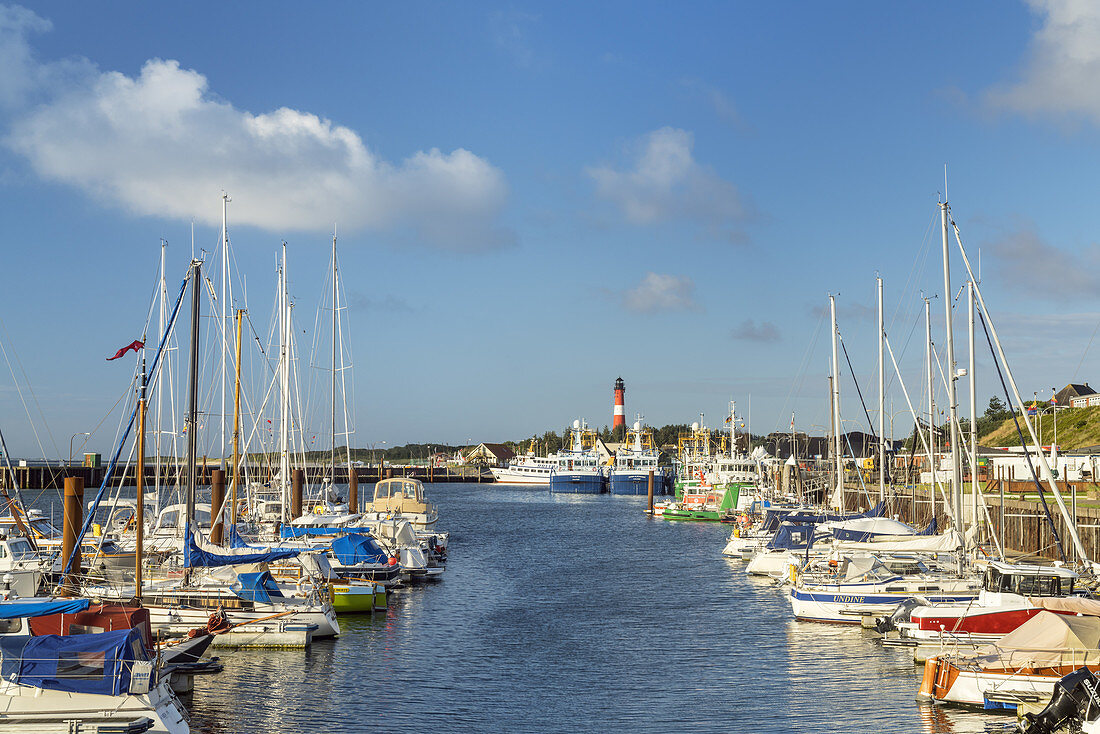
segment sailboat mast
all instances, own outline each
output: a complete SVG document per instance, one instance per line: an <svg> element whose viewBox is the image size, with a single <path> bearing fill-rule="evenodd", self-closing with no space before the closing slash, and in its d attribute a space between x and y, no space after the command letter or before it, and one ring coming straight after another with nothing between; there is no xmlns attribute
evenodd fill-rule
<svg viewBox="0 0 1100 734"><path fill-rule="evenodd" d="M159 512L159 492L161 484L161 470L162 404L162 391L165 383L163 379L158 379L156 387L156 411L154 449L155 454L154 493L155 498L154 505L155 511ZM167 314L167 294L165 277L166 241L161 238L160 269L160 275L158 299L159 304L158 323L159 328L158 333L165 334ZM164 357L166 364L161 369L161 375L167 375L169 385L171 381L171 373L168 363L171 352L166 343L164 351Z"/></svg>
<svg viewBox="0 0 1100 734"><path fill-rule="evenodd" d="M956 392L957 370L955 360L953 328L953 299L951 295L948 204L946 200L941 205L944 294L945 322L947 345L947 385L949 408L949 423L952 470L952 500L957 531L961 533L963 529L962 498L960 436L957 420L958 405Z"/></svg>
<svg viewBox="0 0 1100 734"><path fill-rule="evenodd" d="M191 276L192 282L192 299L188 401L187 428L187 462L188 480L185 504L187 521L190 522L194 516L197 481L197 414L199 337L201 302L201 260L193 260Z"/></svg>
<svg viewBox="0 0 1100 734"><path fill-rule="evenodd" d="M336 235L335 230L332 241L332 335L331 410L331 455L330 459L331 467L330 477L334 488L336 481L336 405L337 349L337 274L336 251Z"/></svg>
<svg viewBox="0 0 1100 734"><path fill-rule="evenodd" d="M935 425L934 402L933 396L934 388L931 351L932 347L930 313L930 299L925 297L926 347L926 377L928 393L928 402L929 418L928 437L929 464L931 475L931 505L932 517L935 518L936 494L935 435Z"/></svg>
<svg viewBox="0 0 1100 734"><path fill-rule="evenodd" d="M222 252L221 303L220 327L221 337L221 360L219 370L221 386L219 424L220 442L219 467L224 468L225 450L225 424L226 372L228 356L227 317L227 289L229 273L227 225L227 209L228 195L223 191L222 196Z"/></svg>
<svg viewBox="0 0 1100 734"><path fill-rule="evenodd" d="M141 599L143 581L142 576L144 529L144 495L145 461L146 376L145 361L143 356L138 410L137 457L137 467L135 477L136 493L135 514L134 518L136 547L135 552L135 598Z"/></svg>
<svg viewBox="0 0 1100 734"><path fill-rule="evenodd" d="M837 326L835 296L829 295L830 304L832 337L832 369L833 377L832 384L832 414L834 437L835 467L837 484L834 494L834 506L843 510L844 475L843 468L843 458L841 442L839 365L838 356L838 330Z"/></svg>
<svg viewBox="0 0 1100 734"><path fill-rule="evenodd" d="M975 307L974 282L967 280L968 304L969 393L969 404L971 420L970 425L970 464L972 503L974 523L978 522L978 501L979 491L978 487L977 440L977 428L976 365L975 342Z"/></svg>
<svg viewBox="0 0 1100 734"><path fill-rule="evenodd" d="M287 290L286 255L286 243L282 242L282 257L280 291L281 346L280 351L281 386L282 396L280 434L280 462L282 513L285 520L290 520L289 496L288 492L290 480L289 441L290 399L289 370L289 336L290 332L289 301Z"/></svg>
<svg viewBox="0 0 1100 734"><path fill-rule="evenodd" d="M244 310L239 308L236 312L235 377L234 410L234 417L232 441L232 465L230 495L230 506L229 523L231 531L237 517L237 496L239 477L239 444L240 432L239 428L240 410L241 341L243 314Z"/></svg>
<svg viewBox="0 0 1100 734"><path fill-rule="evenodd" d="M879 502L885 500L886 493L885 488L886 462L885 439L885 370L883 338L884 334L883 289L883 279L878 276L877 281L878 340L878 374L879 402L878 408L879 420L879 460L878 464L879 476Z"/></svg>

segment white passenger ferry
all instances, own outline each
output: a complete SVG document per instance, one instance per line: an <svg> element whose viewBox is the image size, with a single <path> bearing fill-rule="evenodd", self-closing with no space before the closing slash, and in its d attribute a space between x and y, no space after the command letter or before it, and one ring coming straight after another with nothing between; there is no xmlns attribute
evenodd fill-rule
<svg viewBox="0 0 1100 734"><path fill-rule="evenodd" d="M537 485L549 486L550 478L553 469L558 466L558 456L542 457L529 453L524 456L515 458L507 467L492 467L491 471L496 482L504 484Z"/></svg>

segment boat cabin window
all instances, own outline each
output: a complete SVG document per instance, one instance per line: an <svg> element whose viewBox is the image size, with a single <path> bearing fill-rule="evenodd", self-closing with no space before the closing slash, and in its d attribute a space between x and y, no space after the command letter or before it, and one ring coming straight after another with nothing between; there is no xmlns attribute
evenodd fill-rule
<svg viewBox="0 0 1100 734"><path fill-rule="evenodd" d="M22 631L22 619L18 617L5 619L0 619L0 634L14 634Z"/></svg>
<svg viewBox="0 0 1100 734"><path fill-rule="evenodd" d="M58 655L57 664L57 677L61 679L100 680L104 679L106 663L106 651L98 651L79 652L71 651L63 651Z"/></svg>
<svg viewBox="0 0 1100 734"><path fill-rule="evenodd" d="M1062 590L1062 577L1051 575L1025 574L1005 574L996 569L992 568L986 571L984 587L987 591L996 592L1005 592L1028 596L1056 596L1072 593L1073 579L1066 579L1068 587Z"/></svg>
<svg viewBox="0 0 1100 734"><path fill-rule="evenodd" d="M37 537L52 538L61 538L62 532L48 520L42 519L31 519L30 524L32 530Z"/></svg>
<svg viewBox="0 0 1100 734"><path fill-rule="evenodd" d="M175 528L180 526L180 521L181 511L176 509L171 510L167 510L161 513L159 524L159 528ZM195 508L195 517L197 526L203 528L209 528L210 524L210 511L202 508Z"/></svg>
<svg viewBox="0 0 1100 734"><path fill-rule="evenodd" d="M8 544L8 549L10 549L12 556L17 560L31 559L35 558L36 554L30 543L25 539L12 539Z"/></svg>

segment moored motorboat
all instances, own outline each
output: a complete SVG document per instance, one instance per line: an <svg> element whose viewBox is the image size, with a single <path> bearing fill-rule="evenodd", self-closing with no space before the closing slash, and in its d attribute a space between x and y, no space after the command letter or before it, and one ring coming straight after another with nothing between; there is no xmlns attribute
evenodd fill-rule
<svg viewBox="0 0 1100 734"><path fill-rule="evenodd" d="M1042 611L994 644L980 648L975 653L938 655L927 659L918 697L936 703L985 708L1013 708L1022 703L1033 703L1048 700L1058 682L1064 675L1084 667L1094 672L1100 669L1100 618L1062 615Z"/></svg>

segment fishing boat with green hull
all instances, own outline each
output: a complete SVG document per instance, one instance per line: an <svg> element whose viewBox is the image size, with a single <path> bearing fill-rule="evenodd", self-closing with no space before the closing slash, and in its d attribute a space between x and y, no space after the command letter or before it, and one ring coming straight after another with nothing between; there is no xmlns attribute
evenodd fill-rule
<svg viewBox="0 0 1100 734"><path fill-rule="evenodd" d="M720 488L710 487L677 487L679 501L673 506L665 508L660 516L667 520L692 521L721 521L735 515L741 485L731 484Z"/></svg>

